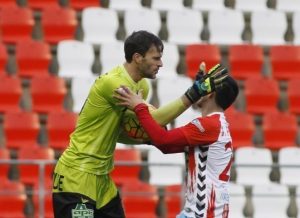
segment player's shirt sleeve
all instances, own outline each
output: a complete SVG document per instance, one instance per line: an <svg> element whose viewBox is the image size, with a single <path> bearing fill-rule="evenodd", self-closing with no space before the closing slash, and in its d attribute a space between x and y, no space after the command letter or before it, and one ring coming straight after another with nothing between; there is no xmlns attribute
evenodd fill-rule
<svg viewBox="0 0 300 218"><path fill-rule="evenodd" d="M196 146L207 145L217 141L220 131L220 123L218 120L218 116L202 118L199 118L194 120L185 126L177 128L171 130L167 130L158 125L149 113L148 108L145 104L139 104L134 109L141 124L149 136L153 144L164 153L168 153L183 152L186 146L190 146L191 147Z"/></svg>

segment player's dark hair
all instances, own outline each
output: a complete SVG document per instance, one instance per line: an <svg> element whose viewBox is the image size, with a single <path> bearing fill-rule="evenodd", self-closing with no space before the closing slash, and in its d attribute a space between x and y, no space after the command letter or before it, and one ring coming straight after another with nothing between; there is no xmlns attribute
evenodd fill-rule
<svg viewBox="0 0 300 218"><path fill-rule="evenodd" d="M222 80L222 86L217 89L216 92L215 100L217 105L218 105L224 110L231 106L237 97L239 92L238 84L237 83L232 77L228 76L223 82Z"/></svg>
<svg viewBox="0 0 300 218"><path fill-rule="evenodd" d="M134 53L138 53L143 56L144 56L153 44L158 50L158 51L163 52L164 47L162 42L160 38L153 34L149 32L142 30L138 31L136 31L129 35L125 41L124 46L125 58L128 63L132 62L132 58Z"/></svg>

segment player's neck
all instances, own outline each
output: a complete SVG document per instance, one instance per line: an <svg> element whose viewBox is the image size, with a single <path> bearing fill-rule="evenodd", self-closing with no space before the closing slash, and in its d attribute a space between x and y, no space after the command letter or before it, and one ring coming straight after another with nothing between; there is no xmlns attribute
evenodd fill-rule
<svg viewBox="0 0 300 218"><path fill-rule="evenodd" d="M205 104L205 106L204 104L202 108L201 106L201 112L203 117L204 117L212 113L219 112L224 112L224 110L220 107L215 104Z"/></svg>
<svg viewBox="0 0 300 218"><path fill-rule="evenodd" d="M124 62L124 67L132 79L133 81L137 82L141 80L142 78L138 72L137 68L132 64L126 62L125 64Z"/></svg>

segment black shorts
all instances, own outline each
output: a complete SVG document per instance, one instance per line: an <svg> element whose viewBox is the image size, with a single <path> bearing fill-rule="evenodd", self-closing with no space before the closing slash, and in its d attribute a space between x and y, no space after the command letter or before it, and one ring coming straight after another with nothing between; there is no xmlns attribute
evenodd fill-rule
<svg viewBox="0 0 300 218"><path fill-rule="evenodd" d="M99 209L96 209L96 205L95 201L83 195L76 193L61 192L59 193L53 193L53 203L54 217L57 218L125 218L124 210L122 204L119 194L115 197L107 204Z"/></svg>

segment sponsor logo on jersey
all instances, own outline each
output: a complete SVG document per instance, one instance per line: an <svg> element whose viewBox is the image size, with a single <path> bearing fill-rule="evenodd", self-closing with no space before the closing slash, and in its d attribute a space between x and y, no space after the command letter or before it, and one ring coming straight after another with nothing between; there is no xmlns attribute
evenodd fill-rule
<svg viewBox="0 0 300 218"><path fill-rule="evenodd" d="M192 124L193 124L201 131L199 132L203 132L201 133L205 132L205 130L201 123L198 119L194 119L192 122Z"/></svg>
<svg viewBox="0 0 300 218"><path fill-rule="evenodd" d="M72 209L72 218L94 218L94 211L91 209L87 208L85 204L81 203L78 203L75 208L76 209Z"/></svg>

